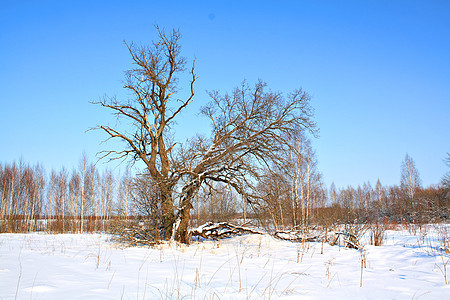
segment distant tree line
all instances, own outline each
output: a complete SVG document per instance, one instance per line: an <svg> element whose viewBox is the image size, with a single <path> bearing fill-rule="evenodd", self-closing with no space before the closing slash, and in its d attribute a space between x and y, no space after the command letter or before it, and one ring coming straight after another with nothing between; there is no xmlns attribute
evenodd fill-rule
<svg viewBox="0 0 450 300"><path fill-rule="evenodd" d="M447 173L443 177L441 183L427 187L422 187L419 174L411 157L407 154L401 166L401 179L399 185L385 186L378 180L374 187L367 182L360 186L337 189L333 183L327 190L317 167L317 160L306 136L299 136L296 141L297 151L288 154L291 163L274 171L273 168L261 177L257 187L258 196L250 202L227 185L219 183L206 185L196 194L191 215L191 226L196 226L210 221L217 222L225 221L242 223L251 220L266 228L275 230L313 225L324 225L371 222L417 223L449 221L450 216L450 187ZM102 173L84 154L78 167L70 172L64 168L58 171L52 170L48 175L41 165L31 166L23 162L8 164L0 164L0 232L27 232L38 231L78 233L109 230L110 226L118 222L147 222L148 228L152 228L156 237L159 233L159 229L162 225L162 200L156 186L147 174L131 175L129 171L119 176L106 168Z"/></svg>
<svg viewBox="0 0 450 300"><path fill-rule="evenodd" d="M269 176L266 181L260 183L261 200L264 205L261 211L264 216L259 219L270 220L275 230L279 227L290 228L297 226L343 224L372 222L417 223L449 221L450 215L450 197L449 172L443 177L441 183L427 187L422 187L419 173L412 158L407 154L401 166L400 184L392 186L383 186L379 179L374 187L368 182L356 187L349 186L345 188L337 189L333 182L328 189L323 185L320 174L313 163L309 166L308 162L315 162L314 156L311 151L307 151L308 155L298 155L296 164L289 166L277 173ZM450 168L450 161L448 157L445 161Z"/></svg>
<svg viewBox="0 0 450 300"><path fill-rule="evenodd" d="M337 190L333 184L330 188L328 194L330 202L330 208L331 217L338 222L361 222L368 221L370 222L382 220L399 223L418 223L447 221L450 217L450 190L448 184L445 184L445 176L441 183L427 187L422 186L419 173L412 158L407 153L401 167L400 185L388 186L383 186L379 179L374 187L369 183L365 183L361 186L353 187L349 187Z"/></svg>
<svg viewBox="0 0 450 300"><path fill-rule="evenodd" d="M64 168L58 171L52 170L48 175L41 165L31 166L23 162L8 164L0 164L0 232L23 232L44 230L54 232L88 232L104 230L109 219L123 215L121 209L126 209L128 204L122 204L127 198L126 191L127 177L115 178L112 171L108 169L100 173L94 164L88 161L84 154L78 168L70 171Z"/></svg>

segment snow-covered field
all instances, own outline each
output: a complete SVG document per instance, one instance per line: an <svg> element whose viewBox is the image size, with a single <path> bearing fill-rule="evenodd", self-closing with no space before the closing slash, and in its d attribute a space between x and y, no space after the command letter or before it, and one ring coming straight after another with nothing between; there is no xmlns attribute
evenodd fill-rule
<svg viewBox="0 0 450 300"><path fill-rule="evenodd" d="M438 249L443 243L442 238L449 235L450 227L442 226L432 226L413 235L407 230L386 232L385 244L380 247L371 246L366 242L364 253L357 250L323 244L323 255L320 243L299 244L276 240L269 236L251 235L236 237L216 242L209 241L186 246L164 245L157 248L135 247L124 248L110 241L110 236L97 234L70 235L26 234L0 234L0 299L209 299L331 299L450 299L450 285L445 284L444 269L447 261L450 274L450 255ZM365 252L366 268L362 268L362 288L361 283L361 259Z"/></svg>

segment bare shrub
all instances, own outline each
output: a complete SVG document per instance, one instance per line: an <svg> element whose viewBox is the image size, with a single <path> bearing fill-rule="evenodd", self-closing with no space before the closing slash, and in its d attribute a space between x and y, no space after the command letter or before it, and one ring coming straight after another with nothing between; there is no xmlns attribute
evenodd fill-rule
<svg viewBox="0 0 450 300"><path fill-rule="evenodd" d="M370 244L376 246L381 246L385 238L385 234L386 228L385 224L379 223L377 220L375 223L370 225Z"/></svg>
<svg viewBox="0 0 450 300"><path fill-rule="evenodd" d="M133 246L142 245L148 245L152 246L158 244L159 239L157 234L152 226L149 226L148 222L144 221L134 220L118 220L112 223L109 228L109 233L114 234L113 240L124 244Z"/></svg>
<svg viewBox="0 0 450 300"><path fill-rule="evenodd" d="M331 246L336 244L355 249L362 249L360 242L361 237L365 234L369 227L367 223L363 224L351 223L343 225L342 230L332 233L328 235L328 241Z"/></svg>

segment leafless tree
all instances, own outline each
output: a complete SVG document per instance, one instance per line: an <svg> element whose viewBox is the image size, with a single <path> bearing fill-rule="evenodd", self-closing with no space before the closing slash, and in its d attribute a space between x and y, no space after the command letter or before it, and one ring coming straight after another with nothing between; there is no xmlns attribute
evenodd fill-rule
<svg viewBox="0 0 450 300"><path fill-rule="evenodd" d="M68 191L68 175L67 170L63 167L56 177L55 186L54 202L55 208L55 212L57 220L56 226L56 230L61 232L65 232L66 228L67 201Z"/></svg>
<svg viewBox="0 0 450 300"><path fill-rule="evenodd" d="M450 189L450 171L449 171L443 176L441 184L448 189ZM447 158L445 160L446 165L450 168L450 153L447 153Z"/></svg>
<svg viewBox="0 0 450 300"><path fill-rule="evenodd" d="M332 205L338 205L338 202L337 197L338 193L335 186L334 182L332 182L329 191L329 196L331 204Z"/></svg>
<svg viewBox="0 0 450 300"><path fill-rule="evenodd" d="M283 164L286 152L290 147L288 138L302 127L314 131L315 125L311 119L312 113L309 103L310 97L301 90L296 90L285 98L283 94L265 90L266 84L260 81L256 84L254 88L250 88L245 82L231 94L221 95L217 92L210 92L211 102L202 109L202 114L210 119L212 126L212 137L208 139L198 136L191 140L189 147L181 148L177 157L175 167L183 185L180 196L180 205L174 227L174 234L178 235L177 239L183 241L186 235L192 198L204 182L222 182L233 187L240 194L251 202L252 198L258 196L253 194L255 183L266 167Z"/></svg>
<svg viewBox="0 0 450 300"><path fill-rule="evenodd" d="M134 132L122 131L109 126L97 126L106 132L110 138L115 138L123 141L126 145L125 149L118 151L113 150L104 152L102 157L108 157L112 159L121 159L129 157L144 162L150 176L156 183L160 190L164 222L163 237L171 238L174 219L173 191L180 175L172 169L171 153L176 144L168 144L170 127L182 110L191 103L194 96L194 83L196 79L193 65L191 69L190 94L187 99L183 100L176 99L178 78L185 71L186 59L181 56L179 41L181 34L174 30L170 36L158 28L159 40L154 42L151 47L140 47L133 44L127 46L133 61L134 68L127 71L124 87L133 95L130 101L120 102L115 98L106 98L99 102L101 106L111 109L115 112L118 118L131 122Z"/></svg>
<svg viewBox="0 0 450 300"><path fill-rule="evenodd" d="M106 227L112 213L114 192L115 182L113 174L110 169L105 169L102 174L99 182L100 186L99 210L100 208L99 214L102 219L102 231L105 231L105 227Z"/></svg>
<svg viewBox="0 0 450 300"><path fill-rule="evenodd" d="M318 172L316 155L312 148L310 139L306 136L304 132L301 131L291 138L290 142L292 146L289 155L289 161L287 174L290 178L293 202L292 206L293 210L294 226L299 224L306 228L311 218L310 214L313 208L317 206L320 193L319 191L323 189L321 179L322 175Z"/></svg>
<svg viewBox="0 0 450 300"><path fill-rule="evenodd" d="M180 33L174 30L169 36L157 27L159 38L151 47L137 47L132 44L127 45L135 67L128 71L125 87L134 96L129 101L121 102L114 98L103 99L99 104L114 111L119 119L130 121L133 129L122 130L108 126L101 125L97 128L105 131L110 138L122 140L128 146L120 151L113 150L105 151L103 157L114 159L124 159L128 157L144 162L149 175L157 185L161 197L163 225L162 238L188 242L188 227L192 201L202 184L210 182L221 182L232 187L249 201L253 196L251 190L262 166L281 162L281 152L286 151L289 145L287 137L303 127L315 133L315 124L312 120L312 110L309 104L311 98L302 90L296 90L288 95L267 90L266 84L260 81L253 87L244 82L230 94L221 94L217 91L209 92L211 102L202 108L201 113L210 120L212 128L211 137L196 136L184 144L171 142L169 129L181 112L190 104L194 97L194 85L196 78L193 64L190 70L189 93L185 100L177 99L178 79L185 70L186 60L180 54Z"/></svg>
<svg viewBox="0 0 450 300"><path fill-rule="evenodd" d="M83 152L82 157L79 164L79 171L81 178L80 185L79 190L80 188L80 195L78 203L80 214L80 233L82 234L83 232L86 202L86 189L87 173L88 163L87 156L85 152Z"/></svg>
<svg viewBox="0 0 450 300"><path fill-rule="evenodd" d="M119 184L118 197L117 210L117 214L120 219L128 220L128 216L130 215L130 194L133 186L132 184L133 178L131 177L129 168L126 168L125 173L120 179Z"/></svg>
<svg viewBox="0 0 450 300"><path fill-rule="evenodd" d="M68 184L68 198L69 202L68 207L70 219L69 220L71 224L71 231L75 233L78 229L77 227L78 211L78 203L82 193L81 194L82 179L77 171L73 169L73 171Z"/></svg>
<svg viewBox="0 0 450 300"><path fill-rule="evenodd" d="M142 174L137 176L129 182L130 188L130 194L132 205L130 212L133 216L138 218L138 220L144 223L146 228L146 233L151 236L156 240L160 239L160 229L164 224L161 196L158 186L149 174Z"/></svg>
<svg viewBox="0 0 450 300"><path fill-rule="evenodd" d="M94 163L89 162L86 167L85 174L83 182L84 188L83 199L84 197L84 204L83 206L81 202L79 207L84 206L84 208L82 212L83 215L89 217L89 221L85 223L87 226L86 230L91 231L96 230L96 217L98 213L96 199L98 199L98 191L100 190L98 182L99 174Z"/></svg>
<svg viewBox="0 0 450 300"><path fill-rule="evenodd" d="M375 188L376 197L375 204L376 202L375 212L373 209L372 211L379 216L389 216L390 212L391 204L389 200L387 189L383 187L379 179L378 178Z"/></svg>
<svg viewBox="0 0 450 300"><path fill-rule="evenodd" d="M266 170L266 173L260 175L258 181L257 190L260 198L253 204L253 208L257 210L260 223L270 228L269 224L273 224L275 230L281 229L287 225L296 225L296 219L295 212L297 209L295 198L291 195L293 191L292 187L293 185L290 177L286 173L286 169L282 168L272 168ZM264 222L266 218L270 218L271 222L268 224ZM294 198L294 202L291 201Z"/></svg>
<svg viewBox="0 0 450 300"><path fill-rule="evenodd" d="M408 197L414 211L417 202L414 196L415 196L416 190L421 187L421 182L419 174L414 161L407 153L401 167L401 174L400 187L407 193Z"/></svg>

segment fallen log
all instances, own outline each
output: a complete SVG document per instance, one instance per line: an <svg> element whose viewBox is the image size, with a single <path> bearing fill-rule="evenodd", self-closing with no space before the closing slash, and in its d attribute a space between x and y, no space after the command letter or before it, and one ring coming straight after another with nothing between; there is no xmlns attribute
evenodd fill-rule
<svg viewBox="0 0 450 300"><path fill-rule="evenodd" d="M262 234L264 233L249 227L235 225L227 222L214 223L212 222L207 222L207 223L191 230L189 234L193 237L197 236L202 237L206 239L208 238L217 239L225 238L238 235L249 234Z"/></svg>
<svg viewBox="0 0 450 300"><path fill-rule="evenodd" d="M348 232L344 231L335 232L331 232L316 234L299 230L290 230L288 231L278 231L274 233L274 237L278 239L294 242L327 242L332 246L337 244L348 248L357 249L361 248L358 237Z"/></svg>
<svg viewBox="0 0 450 300"><path fill-rule="evenodd" d="M321 236L315 235L311 235L309 236L305 235L305 233L301 231L292 230L290 231L278 231L274 233L274 237L278 239L294 242L317 242L321 240Z"/></svg>

